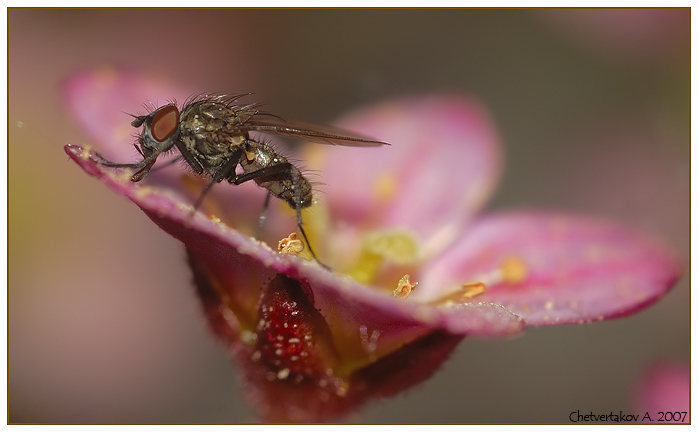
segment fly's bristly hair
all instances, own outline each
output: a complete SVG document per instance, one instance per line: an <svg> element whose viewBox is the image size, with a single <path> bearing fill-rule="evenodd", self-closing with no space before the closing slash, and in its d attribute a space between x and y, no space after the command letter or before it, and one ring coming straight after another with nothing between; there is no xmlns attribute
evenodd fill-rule
<svg viewBox="0 0 699 433"><path fill-rule="evenodd" d="M256 110L262 104L256 103L251 103L246 105L238 104L237 101L242 98L248 96L253 95L253 93L229 94L221 92L211 92L209 93L200 93L192 95L186 99L182 107L182 112L186 108L196 103L203 103L207 102L220 103L225 105L229 108L237 110Z"/></svg>
<svg viewBox="0 0 699 433"><path fill-rule="evenodd" d="M136 115L128 113L127 114L135 119L142 118L146 117L164 106L171 105L178 106L177 102L175 98L167 98L165 104L160 104L154 101L147 101L142 104L142 107Z"/></svg>
<svg viewBox="0 0 699 433"><path fill-rule="evenodd" d="M212 92L208 93L203 93L195 94L189 97L182 106L181 111L193 104L204 102L215 102L224 104L229 108L236 111L247 112L254 112L248 121L254 117L257 118L267 116L278 120L282 122L286 122L286 120L280 116L273 113L260 110L265 104L261 102L256 102L245 104L239 104L238 101L242 98L253 95L255 93L228 94L220 92ZM245 124L245 121L241 126Z"/></svg>
<svg viewBox="0 0 699 433"><path fill-rule="evenodd" d="M185 100L184 106L190 105L197 102L218 102L223 103L227 105L238 105L234 103L239 99L248 96L253 95L252 92L236 94L230 94L223 92L203 92L201 93L193 94Z"/></svg>

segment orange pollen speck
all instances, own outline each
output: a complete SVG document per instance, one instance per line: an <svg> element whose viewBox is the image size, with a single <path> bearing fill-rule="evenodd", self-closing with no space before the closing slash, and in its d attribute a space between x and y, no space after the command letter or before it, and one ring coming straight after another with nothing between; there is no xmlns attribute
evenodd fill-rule
<svg viewBox="0 0 699 433"><path fill-rule="evenodd" d="M411 283L409 279L411 277L406 273L399 281L398 286L394 289L393 293L394 297L403 298L407 298L413 290L414 290L418 283Z"/></svg>
<svg viewBox="0 0 699 433"><path fill-rule="evenodd" d="M303 241L297 238L297 234L292 232L289 236L279 241L278 246L278 252L282 254L290 254L297 255L305 249L305 245Z"/></svg>

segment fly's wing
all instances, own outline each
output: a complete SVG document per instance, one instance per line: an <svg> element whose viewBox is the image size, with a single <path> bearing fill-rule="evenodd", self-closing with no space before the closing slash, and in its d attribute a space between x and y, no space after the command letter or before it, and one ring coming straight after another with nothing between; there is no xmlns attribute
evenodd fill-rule
<svg viewBox="0 0 699 433"><path fill-rule="evenodd" d="M256 116L247 121L241 128L250 131L255 131L306 140L322 144L362 147L374 147L389 144L384 142L361 136L354 133L337 128L300 122L290 123L276 117L261 118Z"/></svg>

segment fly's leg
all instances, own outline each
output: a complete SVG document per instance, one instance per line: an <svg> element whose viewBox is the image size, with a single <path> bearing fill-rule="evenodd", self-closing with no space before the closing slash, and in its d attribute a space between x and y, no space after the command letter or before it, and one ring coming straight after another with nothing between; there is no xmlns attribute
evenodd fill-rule
<svg viewBox="0 0 699 433"><path fill-rule="evenodd" d="M137 163L117 163L109 160L104 157L96 151L92 151L91 153L95 157L91 159L98 164L109 167L122 168L136 168L140 169L144 167L146 160L145 156L141 162Z"/></svg>
<svg viewBox="0 0 699 433"><path fill-rule="evenodd" d="M144 178L145 178L152 168L161 152L155 150L154 152L143 158L143 160L137 163L116 163L105 158L97 152L93 152L94 157L93 161L104 166L118 168L133 168L139 170L131 176L131 182L138 182Z"/></svg>
<svg viewBox="0 0 699 433"><path fill-rule="evenodd" d="M294 191L294 202L297 215L297 225L313 259L326 269L330 268L322 263L318 258L313 250L303 227L301 212L302 209L301 202L299 176L299 172L291 163L284 162L254 171L235 176L229 181L236 185L258 178L275 176L281 174L288 175L290 172ZM267 203L269 199L269 192L265 205L265 210L267 207ZM259 221L264 222L265 216Z"/></svg>
<svg viewBox="0 0 699 433"><path fill-rule="evenodd" d="M187 147L185 144L178 140L175 144L181 155L185 160L190 167L199 175L204 174L205 169L201 161L198 160ZM234 159L237 160L237 158Z"/></svg>
<svg viewBox="0 0 699 433"><path fill-rule="evenodd" d="M285 174L292 171L293 165L287 162L284 162L262 168L258 170L253 171L239 175L234 176L230 181L232 184L239 185L250 180L252 180L263 177L269 177L281 174Z"/></svg>
<svg viewBox="0 0 699 433"><path fill-rule="evenodd" d="M256 238L258 238L259 239L261 235L262 229L266 220L267 213L269 206L270 200L272 193L268 192L266 196L262 211L259 218L258 223L258 225L256 231Z"/></svg>
<svg viewBox="0 0 699 433"><path fill-rule="evenodd" d="M171 160L166 162L161 165L157 166L159 167L155 167L150 171L154 171L159 170L172 165L181 160L183 158L179 157L176 157Z"/></svg>
<svg viewBox="0 0 699 433"><path fill-rule="evenodd" d="M218 171L212 178L210 182L204 188L195 202L193 206L193 211L196 211L200 206L205 196L208 192L214 185L230 175L239 161L240 157L242 154L242 150L238 150L233 153L229 159Z"/></svg>
<svg viewBox="0 0 699 433"><path fill-rule="evenodd" d="M329 270L331 269L319 260L313 250L303 227L300 202L301 203L300 191L299 178L299 172L295 168L292 172L292 180L294 187L294 195L296 206L297 221L297 225L308 248L311 255L317 263L318 263L323 267Z"/></svg>

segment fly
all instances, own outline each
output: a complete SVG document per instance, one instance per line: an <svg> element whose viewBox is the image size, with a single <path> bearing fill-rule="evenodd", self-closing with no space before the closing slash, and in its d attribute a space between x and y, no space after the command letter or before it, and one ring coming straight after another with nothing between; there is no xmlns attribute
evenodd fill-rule
<svg viewBox="0 0 699 433"><path fill-rule="evenodd" d="M164 105L146 115L136 116L131 125L142 129L134 145L143 158L139 163L116 163L96 154L100 164L111 167L130 168L138 170L131 176L131 182L139 182L147 176L160 156L176 149L195 173L211 178L194 205L195 211L201 204L204 197L213 185L224 180L236 186L251 180L268 191L260 221L260 227L264 220L270 196L274 195L285 202L296 211L297 225L313 258L319 262L308 240L302 223L301 210L311 205L313 200L313 186L296 167L267 144L249 137L251 131L291 137L326 144L352 146L379 146L387 143L357 136L335 129L315 125L291 124L274 115L260 111L258 104L239 105L235 102L242 96L206 95L188 99L180 110L175 103ZM235 170L239 164L242 172L238 175Z"/></svg>

